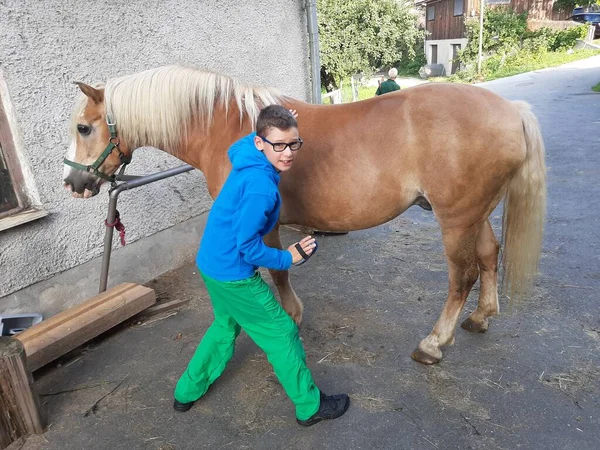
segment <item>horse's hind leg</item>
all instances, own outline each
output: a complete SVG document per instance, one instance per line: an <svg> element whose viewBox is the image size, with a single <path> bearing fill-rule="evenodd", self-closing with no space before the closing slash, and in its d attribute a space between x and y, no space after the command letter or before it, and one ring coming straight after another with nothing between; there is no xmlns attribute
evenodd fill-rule
<svg viewBox="0 0 600 450"><path fill-rule="evenodd" d="M285 310L298 325L302 322L303 304L296 294L290 282L289 275L289 271L268 270L280 296L282 306ZM282 249L279 232L279 224L277 224L275 228L268 234L264 238L264 242L270 247Z"/></svg>
<svg viewBox="0 0 600 450"><path fill-rule="evenodd" d="M422 340L417 348L411 355L413 359L424 364L434 364L439 362L442 357L441 346L450 345L454 342L454 332L457 321L469 293L479 274L476 256L476 244L480 223L466 228L459 228L445 229L442 224L442 233L446 256L449 268L449 293L441 315L429 336Z"/></svg>
<svg viewBox="0 0 600 450"><path fill-rule="evenodd" d="M498 280L498 260L499 246L489 221L490 220L486 220L479 233L476 244L476 251L477 259L480 271L480 290L478 304L477 308L470 315L461 325L462 328L469 331L482 333L487 331L489 325L488 318L498 313L499 310L497 284Z"/></svg>

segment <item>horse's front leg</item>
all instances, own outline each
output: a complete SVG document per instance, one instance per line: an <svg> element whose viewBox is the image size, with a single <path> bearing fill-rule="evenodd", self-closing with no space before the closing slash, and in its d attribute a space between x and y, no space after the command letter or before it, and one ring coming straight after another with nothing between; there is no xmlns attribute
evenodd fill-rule
<svg viewBox="0 0 600 450"><path fill-rule="evenodd" d="M296 294L290 282L289 271L281 271L268 269L280 296L282 306L284 309L298 325L302 322L303 304ZM268 234L264 238L264 243L270 247L282 249L279 232L279 224L277 224L275 228Z"/></svg>

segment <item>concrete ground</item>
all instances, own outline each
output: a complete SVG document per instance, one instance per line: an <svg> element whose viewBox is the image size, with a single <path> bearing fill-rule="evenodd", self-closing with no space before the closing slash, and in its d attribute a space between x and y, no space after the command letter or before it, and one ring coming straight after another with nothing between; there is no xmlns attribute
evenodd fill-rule
<svg viewBox="0 0 600 450"><path fill-rule="evenodd" d="M190 412L178 414L172 410L172 390L212 317L207 295L193 264L188 264L152 282L161 300L190 299L189 305L177 312L125 324L34 375L51 425L43 436L30 438L20 449L159 449L163 450L196 449L582 449L600 448L600 321L597 304L600 285L599 229L600 221L600 115L600 96L589 89L600 80L600 57L565 66L483 84L506 97L530 101L543 126L549 170L548 214L540 276L529 300L511 307L503 296L500 316L492 320L489 332L481 336L457 329L455 346L446 349L441 364L427 367L411 361L410 352L427 335L439 315L446 292L446 269L438 227L430 214L414 207L392 222L370 230L319 238L319 252L304 266L293 269L293 282L306 307L301 333L311 369L320 388L328 393L349 392L353 401L345 417L306 429L295 424L293 409L263 355L243 332L237 342L236 354L224 374ZM301 236L287 228L282 239L289 244ZM462 317L475 308L477 284ZM492 216L497 233L501 211L495 211Z"/></svg>

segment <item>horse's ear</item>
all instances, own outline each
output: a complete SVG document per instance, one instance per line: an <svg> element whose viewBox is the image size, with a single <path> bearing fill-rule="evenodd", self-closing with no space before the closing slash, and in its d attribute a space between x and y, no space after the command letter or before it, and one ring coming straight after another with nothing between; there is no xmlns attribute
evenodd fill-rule
<svg viewBox="0 0 600 450"><path fill-rule="evenodd" d="M92 87L84 83L80 82L74 82L74 84L78 85L81 90L87 97L91 99L96 103L100 103L104 101L104 94L103 90L99 90Z"/></svg>

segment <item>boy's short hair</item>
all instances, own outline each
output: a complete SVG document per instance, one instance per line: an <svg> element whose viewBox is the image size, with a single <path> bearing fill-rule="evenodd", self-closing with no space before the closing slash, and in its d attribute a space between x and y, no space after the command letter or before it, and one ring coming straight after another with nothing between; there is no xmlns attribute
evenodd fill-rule
<svg viewBox="0 0 600 450"><path fill-rule="evenodd" d="M262 109L258 117L256 125L256 134L264 137L272 127L285 131L298 126L296 120L290 112L284 107L280 105L270 105Z"/></svg>

